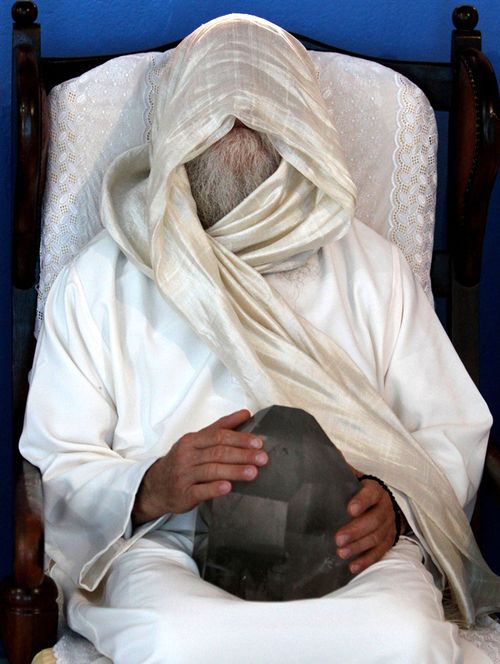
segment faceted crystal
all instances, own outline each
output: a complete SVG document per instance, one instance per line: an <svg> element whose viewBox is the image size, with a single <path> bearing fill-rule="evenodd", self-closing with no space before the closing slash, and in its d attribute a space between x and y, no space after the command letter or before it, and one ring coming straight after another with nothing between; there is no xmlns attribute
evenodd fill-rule
<svg viewBox="0 0 500 664"><path fill-rule="evenodd" d="M272 406L259 412L240 428L263 438L265 451L269 454L269 463L259 470L258 478L250 482L234 482L232 491L227 495L202 504L199 509L194 555L203 578L233 594L248 600L275 601L319 597L346 584L352 577L348 569L348 562L337 557L333 536L339 528L350 520L346 510L347 503L359 489L359 483L342 456L314 418L303 410L280 406Z"/></svg>

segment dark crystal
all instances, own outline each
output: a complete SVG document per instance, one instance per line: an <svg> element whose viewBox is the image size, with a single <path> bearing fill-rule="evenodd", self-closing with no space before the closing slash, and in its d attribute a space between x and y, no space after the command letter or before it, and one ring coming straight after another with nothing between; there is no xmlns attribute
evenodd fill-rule
<svg viewBox="0 0 500 664"><path fill-rule="evenodd" d="M275 601L319 597L344 585L352 578L347 561L340 559L335 552L334 533L350 519L346 510L347 503L359 489L359 483L342 456L314 418L303 410L280 406L273 406L259 412L239 429L263 437L265 450L269 456L268 465L260 469L257 479L250 482L234 482L232 493L203 504L199 507L194 556L203 578L233 594L248 600Z"/></svg>

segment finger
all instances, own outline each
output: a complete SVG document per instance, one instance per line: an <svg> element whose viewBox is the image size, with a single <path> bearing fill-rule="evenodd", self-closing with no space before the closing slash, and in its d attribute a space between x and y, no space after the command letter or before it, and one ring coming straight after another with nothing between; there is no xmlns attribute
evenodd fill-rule
<svg viewBox="0 0 500 664"><path fill-rule="evenodd" d="M385 492L379 484L372 480L364 480L360 489L350 501L349 501L347 509L349 514L353 517L358 516L380 501Z"/></svg>
<svg viewBox="0 0 500 664"><path fill-rule="evenodd" d="M383 545L381 545L372 549L362 556L358 558L349 564L349 569L353 574L357 574L361 572L380 560L390 548Z"/></svg>
<svg viewBox="0 0 500 664"><path fill-rule="evenodd" d="M263 447L263 442L262 438L246 432L241 432L225 429L208 428L196 433L188 435L188 443L192 448L201 449L219 446L229 446L243 448L259 449Z"/></svg>
<svg viewBox="0 0 500 664"><path fill-rule="evenodd" d="M197 432L189 434L183 437L184 441L198 448L208 447L214 444L231 444L244 447L252 447L257 449L262 447L263 443L261 438L246 432L232 431L249 420L250 412L246 409L241 409L221 418Z"/></svg>
<svg viewBox="0 0 500 664"><path fill-rule="evenodd" d="M226 464L209 463L194 467L189 476L190 484L197 484L224 480L229 482L234 481L250 481L256 478L258 474L258 468L254 465Z"/></svg>
<svg viewBox="0 0 500 664"><path fill-rule="evenodd" d="M193 465L201 465L210 463L233 464L247 464L259 466L263 466L267 464L268 460L268 456L265 451L252 449L247 449L246 447L234 446L223 444L197 450Z"/></svg>
<svg viewBox="0 0 500 664"><path fill-rule="evenodd" d="M390 526L384 524L383 526L371 531L364 536L354 540L351 540L347 545L337 548L337 555L343 559L348 559L357 557L374 548L383 544L388 548L391 546L394 539Z"/></svg>
<svg viewBox="0 0 500 664"><path fill-rule="evenodd" d="M354 519L348 524L337 531L335 535L335 543L339 548L367 536L378 529L385 524L384 512L373 507L372 509L362 514L361 516Z"/></svg>
<svg viewBox="0 0 500 664"><path fill-rule="evenodd" d="M215 428L218 429L233 429L245 423L249 419L251 415L249 409L240 409L220 418L211 424L204 428L204 430Z"/></svg>
<svg viewBox="0 0 500 664"><path fill-rule="evenodd" d="M227 481L213 481L215 482L202 483L191 486L190 496L193 507L201 502L213 499L227 494L231 491L232 487L231 483Z"/></svg>
<svg viewBox="0 0 500 664"><path fill-rule="evenodd" d="M384 491L379 502L362 513L347 524L339 529L335 534L335 541L337 546L341 547L357 539L359 539L367 535L371 532L381 527L388 528L386 527L394 528L395 525L394 512L390 499Z"/></svg>

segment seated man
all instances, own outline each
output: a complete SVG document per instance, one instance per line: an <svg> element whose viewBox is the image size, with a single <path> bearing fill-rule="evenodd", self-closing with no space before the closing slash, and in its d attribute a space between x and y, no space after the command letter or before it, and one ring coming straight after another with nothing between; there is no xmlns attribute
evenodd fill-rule
<svg viewBox="0 0 500 664"><path fill-rule="evenodd" d="M69 624L115 662L444 662L462 662L457 626L445 620L441 601L443 587L448 587L450 606L465 624L500 605L500 585L479 556L463 509L472 502L480 479L490 419L486 406L459 361L426 298L396 248L354 219L355 191L305 49L289 35L266 21L235 15L212 21L184 40L171 57L159 89L150 145L133 149L116 159L104 178L101 212L104 229L56 280L48 300L33 375L21 452L42 469L45 491L48 554L52 560L51 573L65 591ZM262 466L273 463L262 439L235 430L253 412L273 404L299 407L313 415L355 470L379 478L363 480L348 509L352 520L332 536L332 548L356 575L345 587L319 598L292 602L246 602L202 580L191 557L197 505L231 492L233 481L253 481ZM382 482L389 486L405 516L398 534L392 501Z"/></svg>

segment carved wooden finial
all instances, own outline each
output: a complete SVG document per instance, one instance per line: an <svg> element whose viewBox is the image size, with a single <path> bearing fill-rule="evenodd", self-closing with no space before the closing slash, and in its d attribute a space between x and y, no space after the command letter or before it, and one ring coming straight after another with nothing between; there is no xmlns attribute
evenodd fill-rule
<svg viewBox="0 0 500 664"><path fill-rule="evenodd" d="M455 8L452 16L453 24L457 30L468 31L474 30L478 22L479 18L478 12L475 7L468 5L464 5Z"/></svg>
<svg viewBox="0 0 500 664"><path fill-rule="evenodd" d="M12 7L11 14L15 23L21 25L30 25L36 21L38 14L38 9L35 3L29 0L17 0Z"/></svg>

